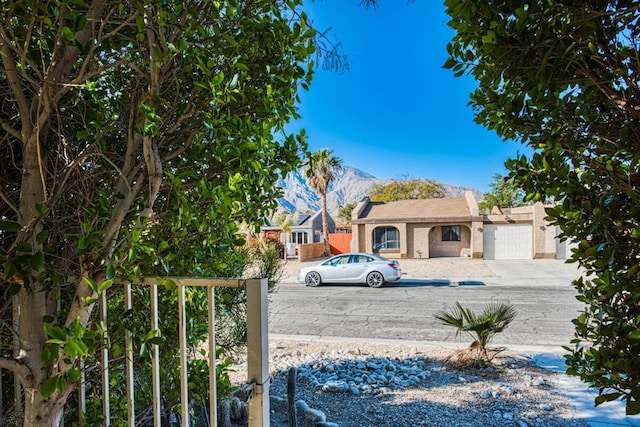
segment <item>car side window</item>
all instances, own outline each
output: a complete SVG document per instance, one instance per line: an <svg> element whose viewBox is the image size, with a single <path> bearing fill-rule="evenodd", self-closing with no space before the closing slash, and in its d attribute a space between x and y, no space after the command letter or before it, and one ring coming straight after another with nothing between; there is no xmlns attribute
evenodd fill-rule
<svg viewBox="0 0 640 427"><path fill-rule="evenodd" d="M342 256L344 257L339 257L335 258L328 263L330 265L339 265L348 263L349 259L349 257L347 256Z"/></svg>
<svg viewBox="0 0 640 427"><path fill-rule="evenodd" d="M352 255L349 261L351 263L365 263L370 262L373 260L371 258L363 255Z"/></svg>

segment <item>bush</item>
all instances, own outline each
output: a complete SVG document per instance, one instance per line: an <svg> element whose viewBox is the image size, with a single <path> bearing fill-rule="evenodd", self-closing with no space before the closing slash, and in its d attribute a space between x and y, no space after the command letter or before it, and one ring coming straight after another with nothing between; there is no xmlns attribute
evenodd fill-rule
<svg viewBox="0 0 640 427"><path fill-rule="evenodd" d="M515 309L512 305L504 303L493 303L484 308L480 314L477 314L470 309L461 306L460 302L456 302L454 307L450 313L444 310L435 313L434 316L439 323L456 328L456 337L464 332L470 335L474 340L467 350L467 354L471 355L475 365L482 366L490 362L497 353L489 351L488 346L491 341L497 333L502 332L511 322L516 317L517 313Z"/></svg>

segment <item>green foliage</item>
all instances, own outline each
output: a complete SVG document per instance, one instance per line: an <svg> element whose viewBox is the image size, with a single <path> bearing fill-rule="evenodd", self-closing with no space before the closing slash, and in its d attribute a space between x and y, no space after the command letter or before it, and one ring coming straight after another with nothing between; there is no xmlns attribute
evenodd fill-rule
<svg viewBox="0 0 640 427"><path fill-rule="evenodd" d="M596 404L612 399L625 399L628 414L640 413L640 341L636 339L640 318L638 260L640 256L640 230L637 220L640 216L639 166L640 140L640 92L638 88L640 35L638 23L640 12L635 1L623 0L571 2L553 2L542 0L526 3L497 1L447 0L445 4L456 34L448 47L450 57L444 65L458 75L469 73L478 81L478 88L470 97L477 121L506 139L516 139L534 149L531 157L521 156L506 162L514 182L526 192L528 201L552 199L559 204L548 212L547 220L561 228L561 239L576 239L580 242L571 259L585 268L588 274L573 283L586 307L576 320L575 336L567 357L568 371L600 391Z"/></svg>
<svg viewBox="0 0 640 427"><path fill-rule="evenodd" d="M284 233L290 233L294 224L296 219L296 215L285 212L281 212L275 215L274 224L282 228Z"/></svg>
<svg viewBox="0 0 640 427"><path fill-rule="evenodd" d="M273 290L275 286L282 278L284 274L284 262L281 255L281 244L271 239L260 239L253 246L249 247L250 265L250 271L248 275L252 277L268 279L268 289Z"/></svg>
<svg viewBox="0 0 640 427"><path fill-rule="evenodd" d="M342 169L342 160L333 155L333 150L324 148L315 152L307 154L305 173L310 186L321 198L322 221L325 252L325 256L330 254L330 248L328 236L329 232L328 213L326 196L329 186L335 179L335 174Z"/></svg>
<svg viewBox="0 0 640 427"><path fill-rule="evenodd" d="M283 234L283 241L278 240L278 249L282 259L287 260L287 249L286 247L289 240L289 234L291 233L293 225L294 225L297 217L296 213L292 214L287 212L281 212L276 214L274 221L274 225L281 227Z"/></svg>
<svg viewBox="0 0 640 427"><path fill-rule="evenodd" d="M305 172L308 182L312 189L322 197L326 197L326 193L330 183L334 181L336 173L340 171L342 167L342 160L333 155L333 150L324 148L312 153L308 153L307 158Z"/></svg>
<svg viewBox="0 0 640 427"><path fill-rule="evenodd" d="M434 313L434 318L443 325L456 328L456 337L464 332L473 337L474 341L472 347L478 347L482 358L482 362L490 362L491 358L488 352L488 346L496 334L501 332L513 321L517 314L516 310L512 305L503 303L493 303L487 306L478 314L468 308L463 307L458 301L449 313L445 310Z"/></svg>
<svg viewBox="0 0 640 427"><path fill-rule="evenodd" d="M162 396L166 409L175 409L180 402L179 373L178 299L176 287L160 287L159 310L162 315L159 320L159 331L149 330L148 325L150 316L149 293L146 287L137 286L133 288L134 310L124 310L123 294L114 292L108 299L109 313L107 328L109 332L108 348L114 362L110 371L112 423L125 422L127 409L124 366L121 361L126 353L124 337L126 328L132 332L134 354L136 407L141 414L147 414L152 400L151 375L151 353L152 343L160 345ZM246 291L241 288L216 288L214 295L215 300L217 357L216 372L217 395L219 399L229 398L236 388L229 378L230 365L246 345ZM187 348L188 358L189 392L195 409L208 401L208 367L205 342L208 338L208 304L206 288L186 288ZM283 263L273 242L264 242L236 252L228 252L226 258L218 260L226 265L225 269L215 272L215 277L235 277L256 275L267 278L271 287L280 279ZM102 410L101 400L89 403L86 415L87 419L99 422ZM88 371L87 384L100 384L100 370ZM75 407L70 404L68 417L74 417ZM53 385L63 385L62 381L56 378ZM90 388L90 393L100 393ZM58 330L55 335L63 336Z"/></svg>
<svg viewBox="0 0 640 427"><path fill-rule="evenodd" d="M402 178L404 179L392 180L388 183L380 184L375 184L370 190L368 195L371 200L375 202L385 202L414 199L441 198L445 196L445 191L443 185L437 181L419 178Z"/></svg>
<svg viewBox="0 0 640 427"><path fill-rule="evenodd" d="M522 206L524 203L525 192L515 185L514 178L504 177L500 174L495 174L492 181L489 185L490 191L484 194L483 199L478 205L481 211L489 213L493 207L497 207L501 209Z"/></svg>
<svg viewBox="0 0 640 427"><path fill-rule="evenodd" d="M141 320L138 312L123 312L110 317L108 328L96 319L95 304L101 294L108 293L110 302L121 300L120 282L146 276L241 276L248 260L239 248L245 243L238 224L256 225L273 209L281 192L276 185L277 179L300 166L300 153L306 150L305 133L288 134L284 127L297 113L298 90L311 84L316 35L301 8L301 1L198 2L197 7L159 0L122 2L37 2L22 0L0 3L5 41L0 44L0 96L4 101L0 116L4 135L0 148L0 155L9 160L0 169L0 286L6 301L19 294L19 325L12 329L10 304L2 305L0 328L0 355L11 358L14 330L20 330L25 369L14 369L32 401L25 409L25 425L51 414L68 395L62 391L76 379L81 359L92 368L94 354L105 344L120 358L124 350L115 342L124 325L136 326ZM217 292L215 301L228 325L228 351L244 335L239 317L243 295L239 290ZM189 293L193 344L202 333L202 294ZM161 340L154 332L137 325L135 337L141 359L149 356L145 349ZM174 339L163 324L162 345L173 349ZM167 288L161 304L173 305L176 293ZM167 360L165 374L170 379L174 365ZM115 373L112 382L122 384Z"/></svg>
<svg viewBox="0 0 640 427"><path fill-rule="evenodd" d="M353 210L357 205L357 203L353 202L354 203L349 203L339 207L338 216L338 217L343 225L344 224L350 225L352 220L352 214Z"/></svg>

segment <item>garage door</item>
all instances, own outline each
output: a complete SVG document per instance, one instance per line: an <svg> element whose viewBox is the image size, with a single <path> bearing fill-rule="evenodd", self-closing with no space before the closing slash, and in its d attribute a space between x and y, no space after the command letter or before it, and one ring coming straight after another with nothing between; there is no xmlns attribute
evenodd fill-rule
<svg viewBox="0 0 640 427"><path fill-rule="evenodd" d="M533 247L532 238L532 227L529 225L484 225L483 236L483 251L485 259L533 259L532 252Z"/></svg>

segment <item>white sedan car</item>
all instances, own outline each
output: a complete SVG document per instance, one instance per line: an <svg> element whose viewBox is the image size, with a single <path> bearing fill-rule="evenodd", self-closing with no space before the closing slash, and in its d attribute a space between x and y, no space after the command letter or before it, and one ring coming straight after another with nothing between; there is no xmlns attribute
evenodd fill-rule
<svg viewBox="0 0 640 427"><path fill-rule="evenodd" d="M298 274L298 281L304 283L308 286L317 286L323 283L365 283L369 286L375 288L381 287L386 283L400 279L402 275L398 262L394 260L390 260L376 255L364 253L349 253L334 256L318 265L311 266L302 268Z"/></svg>

